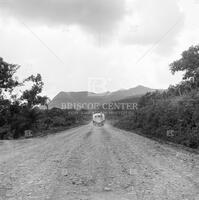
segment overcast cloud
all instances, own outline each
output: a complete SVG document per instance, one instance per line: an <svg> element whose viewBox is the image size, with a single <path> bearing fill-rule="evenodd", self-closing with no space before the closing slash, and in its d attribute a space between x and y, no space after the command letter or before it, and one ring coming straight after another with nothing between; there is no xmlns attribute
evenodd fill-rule
<svg viewBox="0 0 199 200"><path fill-rule="evenodd" d="M149 45L157 45L158 47L157 49L159 52L164 54L171 53L171 50L175 47L177 38L183 27L184 23L184 15L179 6L176 0L168 0L164 1L160 0L137 0L135 4L134 3L133 15L132 17L134 20L131 27L124 33L123 40L126 44Z"/></svg>
<svg viewBox="0 0 199 200"><path fill-rule="evenodd" d="M28 21L29 22L37 23L37 25L78 25L93 32L108 32L115 28L120 20L124 17L125 13L125 0L1 0L1 7L5 12L11 16Z"/></svg>
<svg viewBox="0 0 199 200"><path fill-rule="evenodd" d="M103 78L108 81L106 90L112 91L122 88L130 88L140 84L154 88L165 88L180 81L182 77L177 75L172 76L169 70L169 64L180 56L181 52L192 45L198 44L199 38L199 28L198 24L199 12L199 0L0 0L0 57L3 57L7 62L20 64L19 77L26 77L31 74L41 73L44 79L45 84L44 93L52 97L61 91L73 91L88 90L88 78ZM108 37L108 43L105 37Z"/></svg>

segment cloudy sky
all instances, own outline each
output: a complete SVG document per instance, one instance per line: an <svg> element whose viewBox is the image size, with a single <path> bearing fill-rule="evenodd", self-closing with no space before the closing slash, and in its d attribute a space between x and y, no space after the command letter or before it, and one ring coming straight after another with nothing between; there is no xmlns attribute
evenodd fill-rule
<svg viewBox="0 0 199 200"><path fill-rule="evenodd" d="M21 77L26 77L31 74L41 73L45 83L44 93L51 97L62 91L76 91L87 90L101 92L108 90L112 91L124 88L129 88L139 85L143 85L153 88L166 88L171 84L179 82L181 78L181 74L171 75L169 68L169 64L180 57L181 52L190 46L198 44L199 38L199 0L0 0L0 57L3 57L5 61L22 65L18 74Z"/></svg>

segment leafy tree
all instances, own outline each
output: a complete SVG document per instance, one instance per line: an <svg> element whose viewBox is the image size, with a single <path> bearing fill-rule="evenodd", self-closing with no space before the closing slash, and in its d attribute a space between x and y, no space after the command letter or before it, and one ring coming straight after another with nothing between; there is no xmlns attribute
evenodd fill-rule
<svg viewBox="0 0 199 200"><path fill-rule="evenodd" d="M30 90L25 90L22 95L21 98L21 100L25 100L27 103L28 108L32 109L31 108L37 105L46 105L47 103L48 97L46 96L41 96L39 95L42 91L44 83L43 84L42 78L40 74L37 74L37 76L33 76L33 75L27 78L24 82L32 82L33 84Z"/></svg>
<svg viewBox="0 0 199 200"><path fill-rule="evenodd" d="M182 53L182 57L178 60L170 64L170 69L173 74L180 71L185 72L183 76L183 80L188 82L191 83L192 88L198 88L199 86L199 45L195 45L197 46L192 46L187 50Z"/></svg>
<svg viewBox="0 0 199 200"><path fill-rule="evenodd" d="M8 92L6 91L12 91L13 88L19 85L19 83L17 79L13 77L17 70L18 70L19 66L20 65L7 64L9 63L4 62L2 58L0 58L0 94L1 96L3 91L4 91Z"/></svg>
<svg viewBox="0 0 199 200"><path fill-rule="evenodd" d="M9 110L11 105L11 100L6 97L6 93L11 93L15 87L19 86L20 84L17 79L14 76L17 71L19 67L19 65L10 64L6 62L1 58L0 59L0 126L2 126L8 123L8 119L10 116Z"/></svg>
<svg viewBox="0 0 199 200"><path fill-rule="evenodd" d="M173 62L170 66L171 71L174 75L177 72L184 72L183 79L180 83L175 85L171 85L166 91L162 92L156 92L148 93L140 98L138 108L134 114L130 116L126 116L118 121L115 125L121 128L132 130L138 129L142 131L143 134L150 136L159 138L181 144L193 148L199 148L199 91L199 45L191 47L187 50L182 53L182 57L178 60ZM168 131L173 131L173 137L168 136Z"/></svg>
<svg viewBox="0 0 199 200"><path fill-rule="evenodd" d="M24 131L29 129L33 131L33 133L40 132L51 129L61 128L70 127L71 125L84 123L86 121L90 120L90 117L83 114L79 111L78 113L72 111L57 109L56 108L49 110L48 108L49 98L41 95L44 83L40 74L30 76L22 82L19 82L17 78L14 77L19 67L18 65L14 65L4 62L2 58L0 58L0 139L8 139L12 138L16 139L24 135ZM13 91L16 87L25 86L27 83L32 86L30 89L26 89L22 94L20 98L19 95L14 95ZM39 109L38 105L44 105L48 109L44 110Z"/></svg>
<svg viewBox="0 0 199 200"><path fill-rule="evenodd" d="M3 127L7 127L7 132L12 132L13 138L17 138L24 134L24 130L29 129L33 129L37 128L37 122L40 117L40 111L34 107L37 105L47 105L48 97L39 95L42 91L44 83L43 83L41 75L37 73L37 76L31 76L26 79L21 84L14 76L19 68L19 65L8 64L8 63L4 61L0 57L0 125L2 128L2 130L6 130ZM15 88L19 86L25 85L27 82L33 85L31 88L24 91L19 99L14 95L12 93ZM0 131L0 137L2 138L5 137L1 135L1 129Z"/></svg>

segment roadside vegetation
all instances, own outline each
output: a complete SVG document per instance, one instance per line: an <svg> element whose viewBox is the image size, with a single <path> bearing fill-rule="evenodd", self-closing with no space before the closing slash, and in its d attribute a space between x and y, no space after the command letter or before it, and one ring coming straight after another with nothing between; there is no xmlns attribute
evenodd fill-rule
<svg viewBox="0 0 199 200"><path fill-rule="evenodd" d="M187 146L193 148L199 148L199 45L191 47L187 50L183 52L180 59L170 64L170 69L172 74L175 74L177 72L185 72L180 83L174 86L170 86L167 90L163 91L159 91L148 93L140 98L138 102L138 109L131 113L125 116L117 118L116 122L113 124L117 127L127 130L133 130L141 133L150 137L154 137L160 139L169 141Z"/></svg>
<svg viewBox="0 0 199 200"><path fill-rule="evenodd" d="M37 74L36 76L32 75L25 79L20 81L16 76L17 71L20 66L18 65L10 64L6 62L0 57L0 139L15 139L20 138L25 136L29 137L33 136L44 135L52 132L53 133L71 127L86 123L90 116L85 114L85 111L63 110L55 108L49 110L48 107L49 97L41 95L44 84L41 75ZM46 107L46 109L40 109L40 105Z"/></svg>

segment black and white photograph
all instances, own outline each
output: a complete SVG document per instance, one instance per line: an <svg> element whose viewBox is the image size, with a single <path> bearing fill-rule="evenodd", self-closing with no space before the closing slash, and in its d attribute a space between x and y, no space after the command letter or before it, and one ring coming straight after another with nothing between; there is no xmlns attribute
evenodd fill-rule
<svg viewBox="0 0 199 200"><path fill-rule="evenodd" d="M199 0L0 0L0 200L199 200Z"/></svg>

